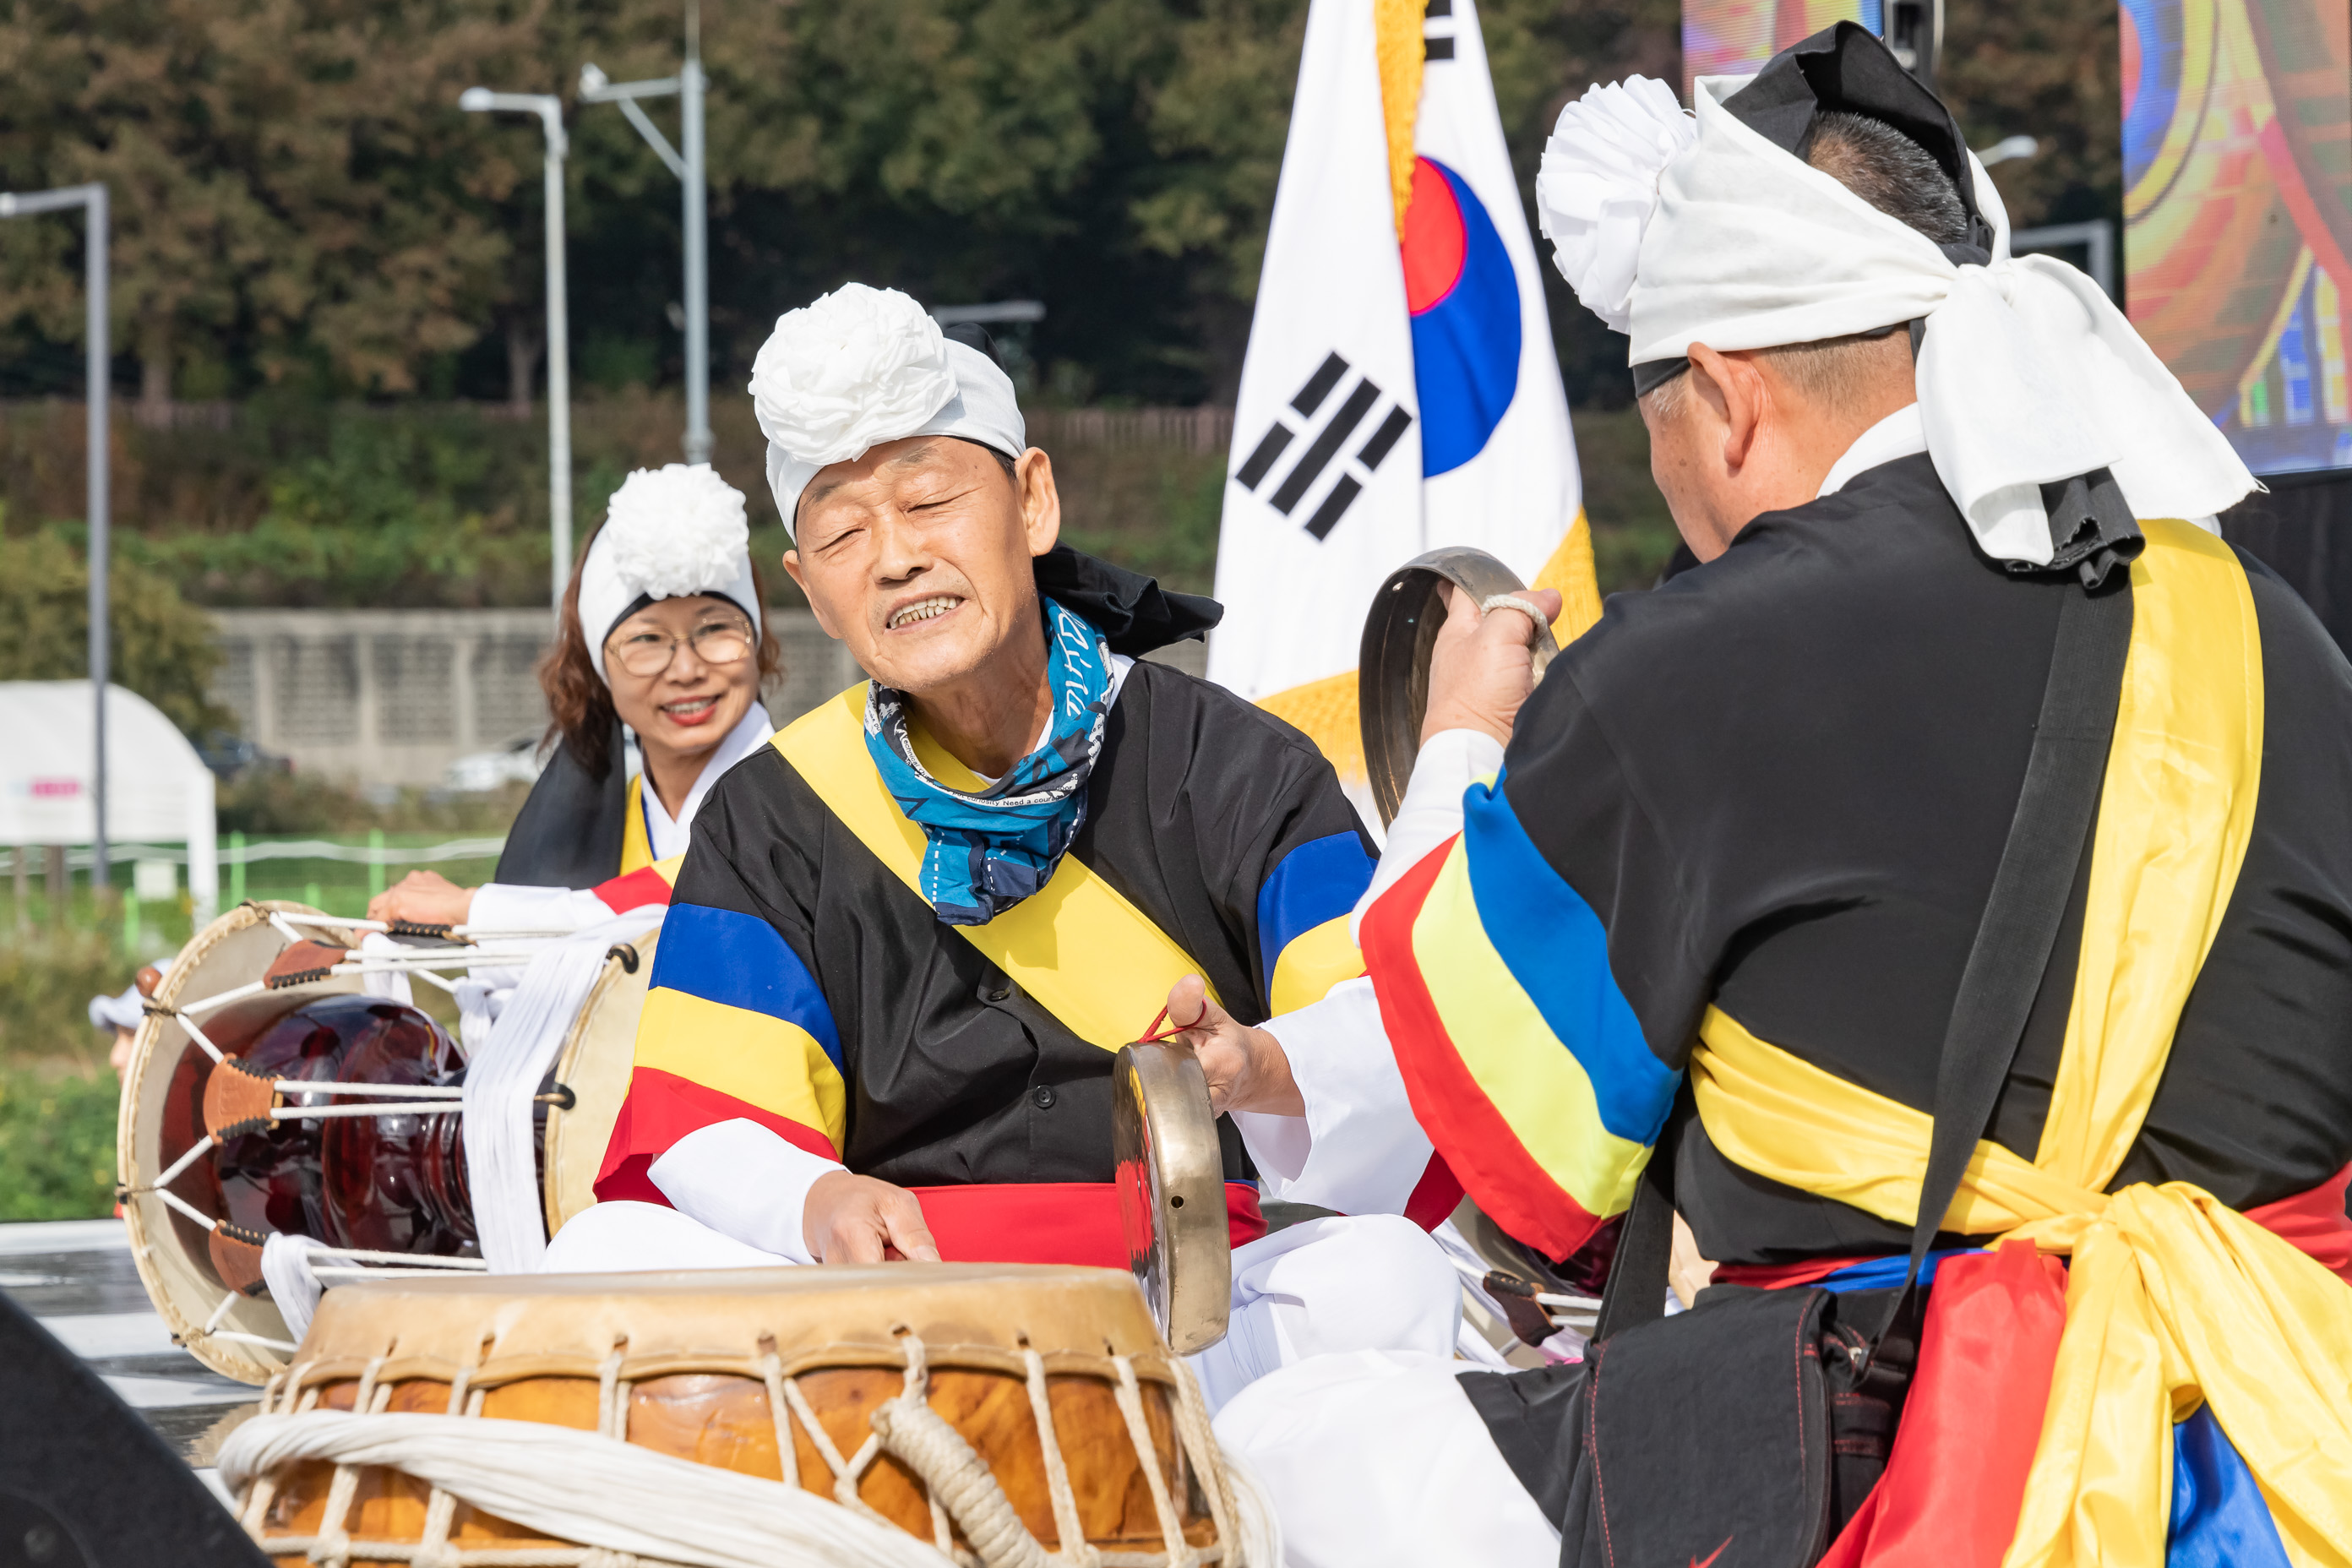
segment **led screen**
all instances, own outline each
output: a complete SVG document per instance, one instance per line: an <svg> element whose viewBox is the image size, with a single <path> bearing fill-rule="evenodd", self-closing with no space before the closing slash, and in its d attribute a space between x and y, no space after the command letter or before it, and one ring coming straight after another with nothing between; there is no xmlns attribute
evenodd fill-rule
<svg viewBox="0 0 2352 1568"><path fill-rule="evenodd" d="M1685 0L1683 9L1685 96L1693 79L1703 76L1753 74L1777 52L1842 20L1855 20L1875 34L1882 31L1882 0Z"/></svg>
<svg viewBox="0 0 2352 1568"><path fill-rule="evenodd" d="M2258 474L2352 466L2352 408L2347 407L2346 348L2352 277L2352 0L2123 0L2121 16L2126 293L2133 321Z"/></svg>

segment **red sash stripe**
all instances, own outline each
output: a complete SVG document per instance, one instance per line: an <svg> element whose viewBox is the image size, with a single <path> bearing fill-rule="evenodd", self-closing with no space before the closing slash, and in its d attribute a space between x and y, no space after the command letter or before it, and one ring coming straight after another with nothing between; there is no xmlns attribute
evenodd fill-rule
<svg viewBox="0 0 2352 1568"><path fill-rule="evenodd" d="M1412 941L1414 922L1451 849L1451 840L1423 858L1366 912L1360 930L1361 945L1390 1040L1413 1110L1451 1175L1506 1231L1550 1257L1565 1258L1576 1251L1601 1223L1552 1179L1518 1140L1461 1059L1417 967Z"/></svg>

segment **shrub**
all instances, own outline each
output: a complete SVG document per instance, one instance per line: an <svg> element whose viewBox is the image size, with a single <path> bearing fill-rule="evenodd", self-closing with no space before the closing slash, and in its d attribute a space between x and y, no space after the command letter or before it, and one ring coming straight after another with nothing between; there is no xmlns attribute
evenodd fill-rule
<svg viewBox="0 0 2352 1568"><path fill-rule="evenodd" d="M111 560L109 578L111 679L144 698L191 736L236 724L234 716L210 700L207 682L221 658L209 616L183 601L172 579L119 553ZM79 540L55 529L16 537L0 536L0 680L47 680L87 678L89 564Z"/></svg>
<svg viewBox="0 0 2352 1568"><path fill-rule="evenodd" d="M0 940L0 1063L63 1062L103 1065L112 1039L89 1026L87 1013L88 1001L96 994L118 993L130 983L136 965L122 958L106 933L84 928L52 927Z"/></svg>
<svg viewBox="0 0 2352 1568"><path fill-rule="evenodd" d="M119 1086L114 1074L103 1065L59 1073L19 1067L0 1068L0 1222L102 1217L112 1212Z"/></svg>

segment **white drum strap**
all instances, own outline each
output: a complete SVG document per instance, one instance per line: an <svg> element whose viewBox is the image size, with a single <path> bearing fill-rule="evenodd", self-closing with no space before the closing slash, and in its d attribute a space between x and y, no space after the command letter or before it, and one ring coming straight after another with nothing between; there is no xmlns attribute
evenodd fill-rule
<svg viewBox="0 0 2352 1568"><path fill-rule="evenodd" d="M546 1252L545 1212L534 1156L533 1099L616 942L635 941L658 925L663 910L642 910L585 929L532 956L512 997L504 1005L483 1047L469 1059L464 1090L463 1131L473 1215L482 1256L494 1274L535 1272Z"/></svg>

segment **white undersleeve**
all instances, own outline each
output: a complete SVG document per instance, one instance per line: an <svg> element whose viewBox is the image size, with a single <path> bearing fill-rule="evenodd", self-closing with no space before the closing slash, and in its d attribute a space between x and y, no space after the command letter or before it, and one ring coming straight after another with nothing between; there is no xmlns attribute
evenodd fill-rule
<svg viewBox="0 0 2352 1568"><path fill-rule="evenodd" d="M724 1236L799 1264L817 1261L804 1243L803 1221L809 1188L822 1176L845 1168L841 1163L803 1150L767 1127L739 1118L704 1127L681 1138L648 1166L647 1176L679 1213Z"/></svg>
<svg viewBox="0 0 2352 1568"><path fill-rule="evenodd" d="M1496 776L1503 764L1504 747L1483 731L1453 729L1433 736L1421 748L1398 815L1389 826L1385 847L1373 879L1354 910L1350 932L1360 940L1360 922L1370 907L1423 858L1463 829L1463 794L1475 783Z"/></svg>
<svg viewBox="0 0 2352 1568"><path fill-rule="evenodd" d="M492 883L477 887L466 922L475 928L544 931L572 931L612 918L614 913L593 890Z"/></svg>
<svg viewBox="0 0 2352 1568"><path fill-rule="evenodd" d="M1258 1168L1267 1199L1311 1205L1350 1215L1401 1214L1429 1163L1433 1147L1418 1124L1384 1031L1371 982L1360 977L1335 986L1321 1001L1268 1021L1265 1026L1282 1045L1307 1111L1304 1118L1238 1111L1232 1117Z"/></svg>

